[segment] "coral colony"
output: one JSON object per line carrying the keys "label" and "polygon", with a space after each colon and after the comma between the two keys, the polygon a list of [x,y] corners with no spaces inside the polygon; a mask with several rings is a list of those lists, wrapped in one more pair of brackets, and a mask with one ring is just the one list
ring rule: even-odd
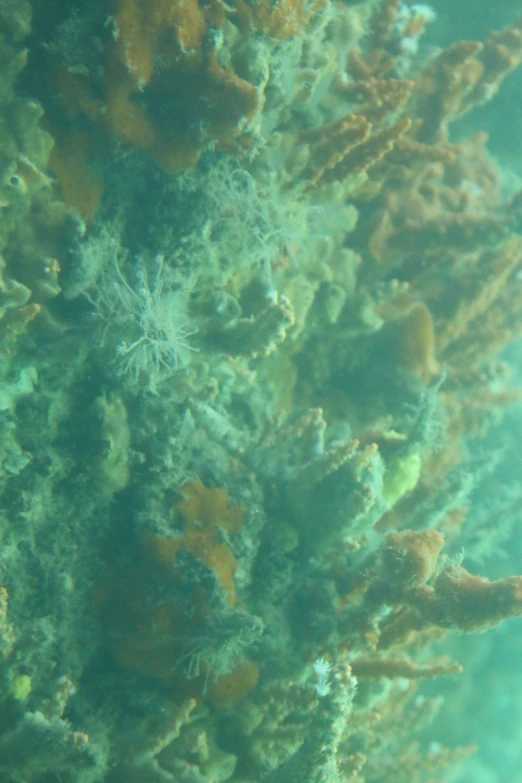
{"label": "coral colony", "polygon": [[[521,396],[499,355],[522,335],[522,193],[489,156],[485,134],[453,137],[451,124],[491,98],[522,59],[522,21],[490,34],[485,40],[428,45],[432,8],[389,0],[117,0],[81,4],[48,0],[0,0],[1,389],[0,394],[0,778],[10,783],[437,783],[477,750],[470,745],[445,746],[437,739],[436,720],[443,699],[424,693],[422,680],[455,677],[456,690],[467,674],[459,662],[442,653],[455,634],[479,634],[522,614],[522,577],[503,572],[495,581],[478,574],[472,556],[485,540],[473,530],[471,493],[489,469],[474,446]],[[495,548],[495,522],[487,528],[487,546]]]}

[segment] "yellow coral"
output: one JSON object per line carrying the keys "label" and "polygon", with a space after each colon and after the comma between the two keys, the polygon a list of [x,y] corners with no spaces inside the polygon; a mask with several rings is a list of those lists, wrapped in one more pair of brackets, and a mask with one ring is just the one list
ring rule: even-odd
{"label": "yellow coral", "polygon": [[390,509],[403,497],[415,488],[420,477],[422,466],[422,459],[419,453],[415,452],[402,458],[398,457],[392,459],[387,466],[383,480],[383,497]]}
{"label": "yellow coral", "polygon": [[10,685],[10,694],[13,699],[20,702],[26,701],[30,694],[32,689],[32,683],[31,678],[27,675],[19,675],[13,679]]}

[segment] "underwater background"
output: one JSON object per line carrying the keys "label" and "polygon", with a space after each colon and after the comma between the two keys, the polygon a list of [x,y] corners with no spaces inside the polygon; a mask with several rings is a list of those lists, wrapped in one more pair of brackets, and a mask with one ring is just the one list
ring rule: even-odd
{"label": "underwater background", "polygon": [[10,783],[522,783],[522,511],[522,155],[522,1],[418,4],[379,0],[0,0],[0,781]]}

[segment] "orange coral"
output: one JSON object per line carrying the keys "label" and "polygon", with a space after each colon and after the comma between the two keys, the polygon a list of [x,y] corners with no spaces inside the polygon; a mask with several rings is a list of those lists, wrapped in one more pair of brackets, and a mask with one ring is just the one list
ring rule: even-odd
{"label": "orange coral", "polygon": [[419,130],[419,139],[424,141],[433,140],[445,135],[448,121],[463,115],[495,94],[501,82],[522,61],[522,37],[521,20],[518,20],[512,28],[492,33],[484,44],[472,41],[464,41],[456,43],[441,52],[431,60],[419,79],[418,88],[418,115],[423,119]]}
{"label": "orange coral", "polygon": [[[105,47],[103,73],[97,76],[72,74],[61,68],[55,73],[61,104],[69,119],[82,119],[84,126],[80,135],[74,133],[68,142],[61,133],[56,135],[55,170],[68,202],[87,218],[91,218],[101,194],[99,185],[88,171],[89,151],[85,139],[95,138],[105,154],[110,153],[114,141],[146,152],[166,171],[173,172],[194,166],[208,145],[217,145],[222,149],[238,151],[237,142],[262,107],[262,97],[256,87],[219,63],[212,41],[217,28],[222,27],[226,18],[226,6],[219,1],[182,0],[173,3],[166,0],[117,0],[111,22],[115,28]],[[73,145],[73,176],[62,164],[69,157]],[[82,199],[82,185],[88,186]],[[63,117],[54,124],[63,125]]]}
{"label": "orange coral", "polygon": [[206,27],[205,16],[197,0],[183,0],[176,2],[169,0],[117,0],[114,20],[117,33],[115,44],[115,51],[120,62],[125,66],[129,81],[133,83],[135,89],[143,90],[150,81],[154,72],[156,57],[167,57],[170,64],[183,53],[193,56],[200,51]]}
{"label": "orange coral", "polygon": [[338,91],[350,101],[362,102],[356,109],[356,116],[362,115],[366,120],[374,125],[387,121],[394,116],[407,104],[411,97],[414,82],[396,79],[379,79],[369,75],[365,80],[357,80],[353,82],[342,83],[338,85]]}
{"label": "orange coral", "polygon": [[115,20],[118,35],[113,49],[108,52],[107,75],[105,84],[107,95],[106,117],[112,133],[122,142],[148,151],[160,166],[171,172],[194,165],[210,139],[224,145],[230,145],[262,106],[256,88],[221,66],[208,43],[207,26],[225,23],[224,8],[218,3],[204,7],[195,0],[173,3],[162,0],[149,0],[144,3],[133,0],[119,0]]}
{"label": "orange coral", "polygon": [[[222,587],[228,604],[236,603],[234,576],[237,566],[236,561],[224,537],[238,533],[243,527],[246,511],[244,507],[232,505],[227,492],[221,489],[208,489],[200,480],[187,484],[183,489],[184,499],[177,503],[176,509],[185,524],[185,531],[172,538],[154,533],[144,534],[134,567],[130,570],[128,562],[99,587],[97,598],[108,630],[109,642],[120,665],[157,678],[173,680],[174,676],[191,664],[193,652],[189,642],[195,629],[206,623],[213,610],[212,590],[187,576],[186,569],[178,567],[178,558],[183,551],[209,569]],[[239,666],[237,680],[223,681],[217,690],[216,701],[242,697],[238,693],[254,687],[257,676],[253,664]],[[198,695],[203,683],[196,677],[187,695]],[[208,676],[208,666],[203,672]]]}
{"label": "orange coral", "polygon": [[111,611],[108,615],[110,642],[119,664],[125,668],[140,672],[145,675],[161,679],[170,679],[174,674],[178,660],[184,631],[186,630],[187,618],[183,616],[181,607],[174,601],[168,601],[162,606],[150,607],[147,592],[144,588],[136,597],[130,591],[127,598],[110,607]]}
{"label": "orange coral", "polygon": [[60,185],[65,202],[76,210],[87,223],[91,221],[97,212],[104,190],[102,179],[91,172],[90,167],[90,161],[93,153],[90,135],[79,131],[69,135],[61,134],[59,141],[54,147],[50,161],[50,168],[56,176]]}
{"label": "orange coral", "polygon": [[522,615],[522,577],[509,577],[495,582],[483,577],[473,575],[463,568],[448,567],[441,572],[433,587],[422,587],[408,595],[408,602],[420,611],[425,621],[443,627],[456,627],[465,632],[482,631],[495,627],[505,619]]}
{"label": "orange coral", "polygon": [[155,534],[148,534],[145,538],[145,544],[149,553],[160,563],[175,570],[175,557],[181,550],[185,550],[215,573],[220,584],[225,588],[229,604],[233,605],[236,601],[234,577],[237,567],[236,559],[223,539],[223,534],[229,535],[239,532],[244,524],[246,509],[240,506],[231,506],[228,494],[222,489],[208,489],[200,480],[185,485],[182,489],[185,498],[176,505],[186,525],[186,532],[175,538],[168,538]]}
{"label": "orange coral", "polygon": [[323,179],[324,183],[331,183],[335,181],[343,181],[350,177],[354,177],[376,165],[392,151],[395,145],[411,127],[411,121],[407,118],[402,118],[392,125],[376,132],[368,138],[352,148],[343,156],[339,163],[332,168],[325,171]]}
{"label": "orange coral", "polygon": [[233,672],[221,676],[209,686],[209,697],[216,707],[223,707],[245,698],[257,685],[259,678],[259,667],[254,662],[244,661]]}
{"label": "orange coral", "polygon": [[[462,358],[465,352],[470,354],[475,351],[484,357],[487,346],[485,342],[486,334],[479,332],[476,327],[477,320],[485,315],[488,321],[486,331],[497,335],[501,333],[512,310],[501,297],[507,288],[511,297],[517,290],[517,280],[512,279],[522,260],[522,242],[518,236],[513,235],[503,243],[491,250],[486,250],[477,255],[477,259],[473,265],[469,265],[467,275],[462,274],[459,284],[460,296],[441,304],[440,308],[442,317],[438,327],[440,345],[450,359],[452,364],[463,366]],[[469,359],[477,359],[469,354],[465,364],[469,366]],[[469,329],[474,321],[475,329]],[[445,305],[445,312],[441,309]]]}
{"label": "orange coral", "polygon": [[429,529],[424,531],[406,531],[389,534],[383,554],[383,566],[385,573],[385,578],[392,581],[395,587],[399,584],[404,586],[419,585],[425,584],[435,573],[438,558],[444,543],[444,537],[436,530]]}
{"label": "orange coral", "polygon": [[436,579],[433,585],[421,585],[404,590],[398,601],[393,602],[403,604],[402,608],[391,616],[382,626],[379,641],[379,648],[384,649],[396,644],[406,644],[417,632],[432,628],[447,629],[458,629],[466,633],[486,631],[497,626],[506,619],[522,616],[522,577],[510,577],[496,581],[491,581],[486,578],[470,574],[467,570],[461,567],[445,567]]}
{"label": "orange coral", "polygon": [[374,50],[385,46],[386,42],[393,30],[398,17],[401,0],[383,0],[371,20],[370,26],[372,35],[371,44],[371,49]]}
{"label": "orange coral", "polygon": [[408,368],[413,374],[424,382],[429,383],[434,375],[440,371],[436,357],[435,332],[432,314],[424,302],[412,300],[404,302],[391,303],[387,308],[383,308],[379,314],[389,322],[383,332],[383,338],[393,360],[397,362],[398,367]]}
{"label": "orange coral", "polygon": [[303,176],[315,185],[319,182],[327,170],[335,168],[352,149],[365,141],[370,136],[371,126],[364,117],[356,115],[349,115],[339,120],[322,126],[318,128],[302,132],[299,136],[300,141],[310,146],[310,160]]}

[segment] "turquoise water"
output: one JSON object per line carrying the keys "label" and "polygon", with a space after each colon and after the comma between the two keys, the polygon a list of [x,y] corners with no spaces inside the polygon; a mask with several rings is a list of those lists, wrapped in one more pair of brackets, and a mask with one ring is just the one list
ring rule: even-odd
{"label": "turquoise water", "polygon": [[522,24],[513,3],[456,8],[444,0],[429,5],[383,0],[101,0],[95,3],[49,0],[0,0],[0,680],[0,781],[10,783],[520,783],[522,553],[519,541],[522,263],[522,187],[519,154]]}

